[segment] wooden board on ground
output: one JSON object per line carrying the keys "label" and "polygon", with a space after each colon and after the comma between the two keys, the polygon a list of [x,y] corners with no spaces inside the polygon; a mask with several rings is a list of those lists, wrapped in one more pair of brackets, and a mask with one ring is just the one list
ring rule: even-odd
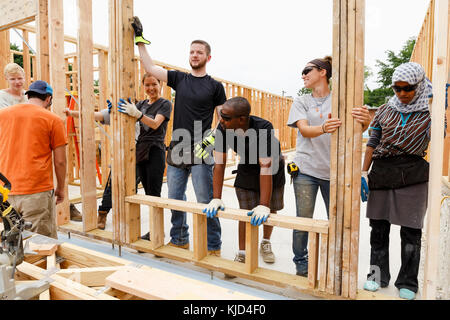
{"label": "wooden board on ground", "polygon": [[31,250],[37,253],[38,255],[43,256],[50,256],[54,254],[57,250],[58,249],[58,245],[56,244],[39,244],[31,242],[29,244],[30,250]]}
{"label": "wooden board on ground", "polygon": [[228,289],[171,273],[156,269],[147,268],[143,269],[139,269],[131,267],[125,267],[106,278],[106,286],[149,300],[174,300],[181,299],[204,300],[232,300],[236,299],[243,300],[254,300],[258,298],[256,297],[232,291]]}

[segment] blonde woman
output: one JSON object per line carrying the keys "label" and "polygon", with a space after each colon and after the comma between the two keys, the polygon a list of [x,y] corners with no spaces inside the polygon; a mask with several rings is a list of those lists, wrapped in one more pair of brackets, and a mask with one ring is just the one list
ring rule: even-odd
{"label": "blonde woman", "polygon": [[28,100],[25,94],[24,86],[25,80],[25,73],[22,67],[15,63],[10,63],[5,67],[4,71],[4,75],[9,84],[9,89],[0,90],[0,109],[10,106],[27,102]]}

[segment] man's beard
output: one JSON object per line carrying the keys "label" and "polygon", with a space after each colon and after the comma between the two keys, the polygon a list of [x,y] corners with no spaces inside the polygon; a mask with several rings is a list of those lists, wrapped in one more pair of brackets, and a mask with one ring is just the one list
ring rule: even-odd
{"label": "man's beard", "polygon": [[195,67],[190,61],[190,65],[193,70],[197,70],[201,69],[206,65],[207,61],[205,60],[203,61],[198,62],[198,63]]}

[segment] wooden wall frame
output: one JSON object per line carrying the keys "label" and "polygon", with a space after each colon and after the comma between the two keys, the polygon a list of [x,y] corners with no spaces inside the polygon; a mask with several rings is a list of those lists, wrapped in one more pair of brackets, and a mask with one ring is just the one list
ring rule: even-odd
{"label": "wooden wall frame", "polygon": [[[102,74],[99,86],[101,90],[99,105],[104,107],[104,98],[110,98],[114,105],[121,98],[142,96],[142,92],[136,88],[136,83],[142,76],[142,68],[134,54],[133,33],[130,23],[133,15],[133,0],[109,0],[110,26],[110,44],[109,49],[92,44],[92,0],[77,0],[80,23],[78,39],[74,39],[63,35],[62,0],[35,0],[37,5],[36,28],[38,42],[35,67],[37,78],[50,82],[56,89],[55,98],[62,104],[62,92],[65,83],[59,78],[64,54],[61,43],[68,41],[77,43],[78,49],[73,65],[75,70],[69,74],[76,75],[73,85],[77,88],[82,112],[81,122],[82,142],[81,181],[84,219],[81,227],[69,222],[62,226],[59,230],[75,233],[183,261],[190,261],[195,264],[213,270],[223,271],[274,285],[293,285],[312,294],[329,298],[344,298],[357,299],[363,296],[373,298],[378,296],[357,290],[359,231],[361,147],[361,129],[351,116],[351,108],[362,105],[363,91],[364,39],[364,22],[365,0],[333,0],[333,68],[335,72],[333,83],[333,115],[340,118],[344,124],[332,138],[332,169],[330,197],[330,219],[320,232],[315,229],[305,229],[310,232],[310,277],[305,281],[296,276],[281,274],[274,276],[258,268],[256,259],[249,259],[248,263],[242,266],[223,259],[206,256],[205,219],[198,204],[135,195],[135,164],[134,121],[116,110],[112,111],[112,145],[113,219],[113,233],[96,229],[96,196],[95,172],[93,160],[95,133],[92,126],[94,107],[92,74],[94,70],[92,63],[92,53],[99,54],[99,68]],[[244,95],[251,102],[255,111],[263,117],[272,117],[279,126],[283,149],[292,149],[295,145],[295,131],[284,128],[290,105],[292,100],[244,86],[218,79],[223,82],[228,96]],[[164,208],[181,208],[194,214],[195,243],[193,252],[164,246],[162,225]],[[431,62],[437,85],[445,82],[444,65],[448,60],[449,46],[440,41],[434,46],[435,54]],[[437,241],[434,236],[428,244],[428,257],[432,261],[426,268],[425,298],[432,299],[436,284],[434,274],[436,269],[435,250]],[[449,0],[433,0],[440,13],[435,26],[432,13],[428,31],[436,27],[436,36],[443,37],[448,40],[448,33],[443,33]],[[268,224],[279,227],[298,228],[309,228],[317,222],[282,216],[269,219]],[[151,242],[140,240],[140,205],[150,205],[151,235]],[[435,232],[437,224],[436,216],[438,211],[436,197],[430,195],[429,232]],[[242,212],[228,210],[218,215],[222,218],[249,222]],[[248,250],[255,251],[255,230],[248,226]],[[435,96],[436,116],[442,115],[442,93],[437,91]],[[432,160],[432,185],[438,187],[436,168],[440,162]],[[442,157],[442,148],[437,144],[432,147],[432,157]],[[10,59],[10,53],[0,49],[0,63]],[[0,32],[0,43],[10,42],[6,31]],[[67,201],[61,212],[61,221],[67,222]],[[443,132],[441,126],[434,126],[433,137]],[[164,86],[164,96],[172,100],[171,90]],[[22,26],[24,37],[34,28]],[[157,63],[168,69],[181,69],[167,64]],[[61,107],[55,107],[54,111],[61,115]],[[23,55],[27,57],[30,53],[24,50]],[[254,256],[254,252],[249,252],[249,257]],[[70,73],[65,69],[65,75]]]}

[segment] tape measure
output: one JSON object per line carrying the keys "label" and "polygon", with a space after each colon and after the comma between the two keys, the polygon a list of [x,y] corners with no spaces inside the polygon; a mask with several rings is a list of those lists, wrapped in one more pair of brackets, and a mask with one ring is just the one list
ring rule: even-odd
{"label": "tape measure", "polygon": [[297,177],[299,173],[299,169],[297,165],[293,162],[289,163],[288,163],[287,167],[287,171],[289,175],[291,175],[292,178],[296,178]]}

